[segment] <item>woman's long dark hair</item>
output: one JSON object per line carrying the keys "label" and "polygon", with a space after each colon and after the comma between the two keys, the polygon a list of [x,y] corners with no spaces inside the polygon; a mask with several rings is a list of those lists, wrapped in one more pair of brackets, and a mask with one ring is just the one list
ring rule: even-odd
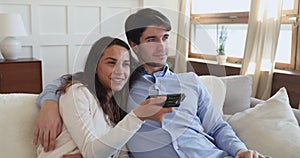
{"label": "woman's long dark hair", "polygon": [[107,114],[110,120],[111,121],[116,124],[127,114],[124,109],[126,108],[128,93],[128,82],[122,89],[122,90],[114,93],[114,96],[108,99],[108,91],[98,79],[97,72],[97,66],[100,59],[103,55],[104,50],[111,46],[117,45],[125,48],[129,51],[131,64],[132,66],[136,60],[131,56],[130,47],[123,41],[119,39],[106,36],[102,38],[95,42],[91,48],[85,64],[84,72],[79,72],[72,75],[64,75],[66,82],[57,90],[63,93],[73,84],[77,83],[81,83],[85,85],[89,90],[93,94],[97,97],[100,104],[105,114]]}

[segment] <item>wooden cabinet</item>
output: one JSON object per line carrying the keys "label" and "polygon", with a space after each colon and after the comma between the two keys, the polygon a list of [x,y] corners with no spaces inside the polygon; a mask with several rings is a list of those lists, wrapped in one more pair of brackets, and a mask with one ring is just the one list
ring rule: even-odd
{"label": "wooden cabinet", "polygon": [[40,93],[42,90],[42,70],[41,61],[33,58],[22,58],[24,59],[8,60],[0,60],[0,93]]}
{"label": "wooden cabinet", "polygon": [[300,93],[300,74],[292,73],[289,74],[285,73],[275,72],[273,76],[272,87],[271,95],[274,95],[281,87],[285,87],[287,91],[289,97],[290,105],[294,108],[298,109],[300,105],[299,99]]}

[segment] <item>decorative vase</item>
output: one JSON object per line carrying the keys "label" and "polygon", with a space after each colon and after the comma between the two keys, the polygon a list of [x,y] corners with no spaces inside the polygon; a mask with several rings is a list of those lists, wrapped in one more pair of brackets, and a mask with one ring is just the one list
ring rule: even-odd
{"label": "decorative vase", "polygon": [[226,64],[227,56],[225,55],[217,55],[216,58],[217,62],[219,65],[223,65]]}
{"label": "decorative vase", "polygon": [[20,55],[22,51],[22,45],[20,41],[19,41],[14,37],[8,37],[4,39],[0,44],[0,50],[4,59],[17,59]]}

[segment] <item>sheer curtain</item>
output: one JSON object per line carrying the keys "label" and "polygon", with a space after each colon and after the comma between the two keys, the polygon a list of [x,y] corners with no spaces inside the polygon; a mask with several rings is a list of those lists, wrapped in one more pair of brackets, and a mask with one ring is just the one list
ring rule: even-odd
{"label": "sheer curtain", "polygon": [[174,72],[179,73],[188,71],[187,70],[187,58],[188,54],[189,38],[190,15],[190,0],[179,0],[179,11],[177,37],[176,48],[175,63],[174,68]]}
{"label": "sheer curtain", "polygon": [[282,0],[252,0],[248,24],[248,30],[246,43],[243,62],[241,72],[241,74],[246,75],[251,75],[253,78],[252,92],[252,96],[257,98],[266,99],[270,97],[272,82],[273,72],[275,64],[275,58],[279,35],[282,10]]}

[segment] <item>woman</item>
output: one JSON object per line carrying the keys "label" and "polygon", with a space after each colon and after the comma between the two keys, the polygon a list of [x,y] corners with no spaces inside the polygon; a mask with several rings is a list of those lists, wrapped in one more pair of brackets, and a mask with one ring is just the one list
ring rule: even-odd
{"label": "woman", "polygon": [[145,101],[139,106],[127,114],[123,109],[127,101],[127,81],[130,74],[130,59],[131,55],[129,46],[123,41],[117,38],[103,37],[93,45],[89,53],[85,66],[84,71],[71,75],[64,75],[66,82],[58,89],[62,94],[60,98],[60,113],[64,123],[62,133],[57,137],[56,149],[45,153],[41,144],[38,149],[38,157],[62,157],[63,155],[81,153],[83,157],[128,157],[127,150],[120,150],[132,136],[141,126],[146,118],[157,121],[161,121],[167,112],[172,112],[172,108],[162,108],[156,105],[165,101],[166,97],[152,98]]}

